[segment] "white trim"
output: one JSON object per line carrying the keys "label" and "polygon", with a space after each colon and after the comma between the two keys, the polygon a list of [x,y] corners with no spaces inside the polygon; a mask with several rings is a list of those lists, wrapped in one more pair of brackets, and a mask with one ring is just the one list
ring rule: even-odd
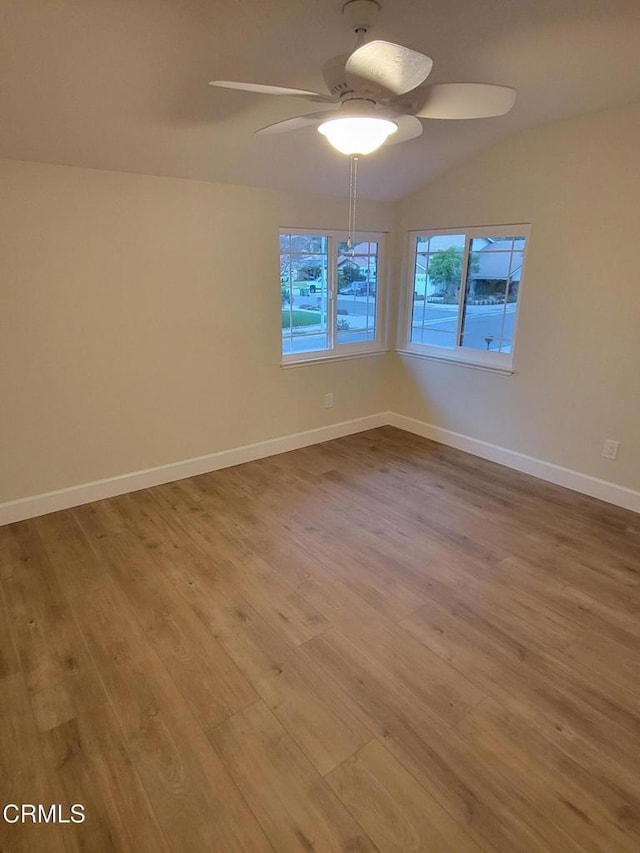
{"label": "white trim", "polygon": [[[352,238],[357,242],[368,242],[377,244],[376,263],[375,306],[375,339],[353,343],[342,343],[337,340],[337,327],[338,273],[337,269],[338,253],[338,244],[348,238],[348,231],[332,229],[320,229],[286,228],[280,227],[279,238],[304,234],[325,238],[327,242],[326,320],[327,326],[327,348],[307,351],[284,353],[281,345],[281,366],[298,365],[336,358],[346,358],[352,355],[367,354],[386,351],[388,346],[388,294],[390,290],[387,286],[389,272],[386,245],[389,234],[384,231],[355,231]],[[284,254],[323,254],[284,252],[280,249],[280,258]],[[293,310],[291,301],[289,310]],[[293,282],[288,284],[292,288]]]}
{"label": "white trim", "polygon": [[504,375],[512,375],[517,372],[514,368],[486,362],[477,362],[454,356],[447,356],[434,353],[430,351],[422,351],[414,349],[408,347],[419,346],[409,344],[407,347],[395,349],[398,355],[430,360],[470,368],[492,372]]}
{"label": "white trim", "polygon": [[[349,235],[348,229],[340,229],[317,227],[308,227],[302,228],[295,225],[291,226],[280,226],[278,230],[281,235],[293,235],[328,236],[340,239]],[[353,236],[360,242],[376,242],[380,235],[388,236],[390,231],[382,229],[356,230]],[[301,254],[308,254],[304,252]]]}
{"label": "white trim", "polygon": [[382,412],[260,442],[185,460],[16,500],[0,504],[0,526],[57,511],[190,477],[297,449],[386,425],[389,421],[388,413]]}
{"label": "white trim", "polygon": [[302,358],[298,360],[292,360],[285,362],[281,362],[280,367],[286,369],[307,366],[317,363],[323,363],[335,361],[342,361],[366,357],[384,355],[390,351],[387,349],[370,349],[345,354],[329,355],[323,354],[313,358]]}
{"label": "white trim", "polygon": [[640,492],[533,457],[406,416],[395,413],[389,413],[389,424],[398,428],[492,461],[563,487],[636,512],[640,512]]}
{"label": "white trim", "polygon": [[374,414],[207,455],[0,504],[0,526],[76,506],[194,476],[383,426],[390,425],[537,477],[549,482],[640,513],[640,492],[464,435],[393,412],[379,412]]}
{"label": "white trim", "polygon": [[309,364],[319,361],[327,361],[345,359],[364,355],[379,354],[389,351],[380,343],[374,340],[336,345],[332,348],[320,350],[311,350],[292,353],[282,354],[280,365],[282,367],[294,366],[302,364]]}
{"label": "white trim", "polygon": [[[531,236],[531,226],[528,222],[499,225],[410,230],[406,232],[403,272],[399,305],[398,340],[400,344],[396,349],[408,355],[421,350],[427,356],[443,361],[466,363],[468,367],[482,364],[497,372],[510,373],[515,372],[513,368],[518,322],[526,264]],[[466,300],[468,264],[471,250],[471,239],[478,237],[506,237],[522,235],[526,242],[522,251],[523,257],[510,351],[508,353],[478,350],[464,347],[459,343],[463,326]],[[459,293],[456,335],[456,345],[451,349],[428,344],[411,342],[413,317],[418,237],[447,236],[464,236],[464,250]],[[515,250],[511,247],[511,259]],[[423,311],[427,308],[425,300]]]}
{"label": "white trim", "polygon": [[511,223],[480,225],[459,225],[447,227],[421,228],[417,229],[413,228],[408,231],[409,235],[426,236],[442,236],[468,234],[473,237],[493,236],[504,237],[514,237],[514,228],[531,228],[531,223],[519,222],[521,223]]}

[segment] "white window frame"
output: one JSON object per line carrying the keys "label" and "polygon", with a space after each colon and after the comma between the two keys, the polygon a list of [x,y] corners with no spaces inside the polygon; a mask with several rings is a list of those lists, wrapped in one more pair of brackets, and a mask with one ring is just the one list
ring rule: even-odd
{"label": "white window frame", "polygon": [[351,358],[382,353],[388,350],[386,319],[387,313],[387,301],[386,232],[360,231],[354,233],[352,242],[376,242],[378,246],[376,270],[376,317],[375,321],[376,335],[374,340],[355,343],[338,343],[336,339],[337,325],[337,243],[346,241],[349,235],[347,231],[330,229],[311,229],[292,226],[279,228],[279,236],[294,234],[315,236],[327,238],[327,341],[328,345],[326,349],[296,353],[282,353],[282,338],[280,343],[281,355],[281,367],[293,366],[322,361]]}
{"label": "white window frame", "polygon": [[[530,241],[531,225],[524,223],[437,229],[430,228],[408,231],[405,255],[406,272],[400,306],[398,338],[400,345],[395,349],[400,354],[453,363],[468,367],[495,371],[501,373],[511,374],[515,372],[513,367],[518,325]],[[458,342],[454,348],[410,342],[411,337],[417,241],[419,237],[458,235],[465,234],[465,242],[458,310],[457,341],[459,339],[466,299],[467,270],[471,240],[478,237],[504,237],[521,236],[525,238],[522,269],[519,285],[511,348],[511,353],[501,353],[463,347]]]}

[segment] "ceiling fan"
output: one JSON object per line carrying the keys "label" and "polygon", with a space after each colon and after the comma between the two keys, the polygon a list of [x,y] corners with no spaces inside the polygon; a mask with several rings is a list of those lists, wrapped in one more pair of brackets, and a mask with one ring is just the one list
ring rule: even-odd
{"label": "ceiling fan", "polygon": [[342,8],[356,37],[356,47],[352,52],[334,57],[324,64],[322,73],[328,89],[327,93],[255,83],[214,80],[209,85],[261,94],[298,97],[314,103],[323,103],[334,107],[276,122],[258,130],[257,134],[274,134],[315,126],[338,151],[351,156],[370,153],[385,143],[392,144],[409,140],[423,134],[422,119],[470,119],[503,115],[513,107],[516,91],[509,87],[477,83],[448,83],[422,86],[434,64],[428,56],[403,46],[380,40],[366,41],[366,35],[381,8],[377,0],[349,0]]}

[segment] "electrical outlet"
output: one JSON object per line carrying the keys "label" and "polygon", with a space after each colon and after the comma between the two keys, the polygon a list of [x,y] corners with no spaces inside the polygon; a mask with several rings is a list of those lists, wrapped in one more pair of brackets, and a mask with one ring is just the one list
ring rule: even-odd
{"label": "electrical outlet", "polygon": [[325,408],[329,408],[333,407],[334,401],[334,397],[333,393],[326,393],[324,399],[324,404]]}
{"label": "electrical outlet", "polygon": [[605,440],[603,446],[602,452],[602,456],[610,460],[616,460],[620,444],[619,442],[612,440]]}

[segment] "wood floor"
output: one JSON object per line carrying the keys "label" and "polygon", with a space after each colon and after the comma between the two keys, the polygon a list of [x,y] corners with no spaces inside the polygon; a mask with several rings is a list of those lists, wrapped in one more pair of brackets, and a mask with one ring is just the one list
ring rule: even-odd
{"label": "wood floor", "polygon": [[303,851],[427,851],[431,853],[637,853],[640,849],[640,517],[391,428],[382,428],[284,455],[0,528],[0,798],[4,803],[84,804],[84,824],[0,824],[1,851],[244,853]]}

